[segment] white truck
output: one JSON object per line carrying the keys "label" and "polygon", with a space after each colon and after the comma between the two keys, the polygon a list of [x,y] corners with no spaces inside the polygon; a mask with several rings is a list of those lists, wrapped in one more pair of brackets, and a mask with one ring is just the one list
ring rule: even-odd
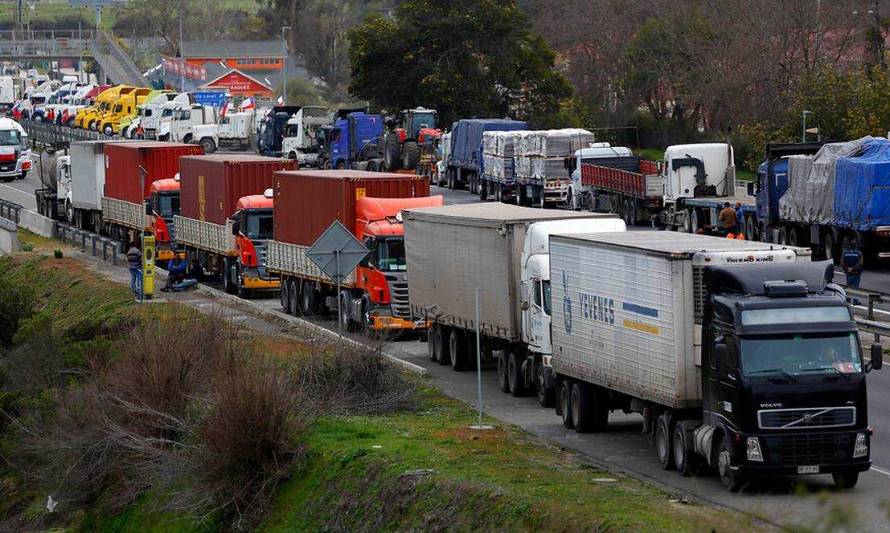
{"label": "white truck", "polygon": [[282,155],[287,158],[298,162],[301,168],[318,166],[320,148],[316,138],[316,134],[319,128],[330,123],[331,115],[327,107],[319,106],[303,106],[286,122],[282,140]]}
{"label": "white truck", "polygon": [[[111,141],[82,141],[70,143],[69,149],[71,184],[70,191],[70,202],[65,205],[66,217],[70,223],[81,229],[89,229],[98,232],[102,227],[103,218],[102,207],[102,198],[104,194],[105,176],[105,164],[104,147]],[[130,142],[123,140],[112,141],[117,143]]]}
{"label": "white truck", "polygon": [[561,210],[535,209],[496,203],[456,205],[439,208],[411,209],[403,212],[410,305],[413,319],[430,321],[429,351],[430,359],[462,371],[475,363],[475,291],[479,289],[482,356],[484,360],[497,359],[499,385],[502,391],[518,396],[534,389],[542,406],[552,405],[553,390],[551,372],[549,235],[556,233],[620,232],[626,230],[623,221],[613,215],[593,215]]}
{"label": "white truck", "polygon": [[71,188],[70,158],[65,152],[57,152],[51,147],[40,154],[39,176],[43,187],[35,190],[35,197],[38,213],[53,219],[64,218],[70,221],[66,206],[70,204]]}
{"label": "white truck", "polygon": [[0,181],[11,181],[17,179],[24,179],[32,167],[31,152],[28,136],[22,126],[17,122],[11,119],[0,117]]}
{"label": "white truck", "polygon": [[188,93],[179,93],[174,97],[161,105],[157,115],[156,120],[151,121],[144,129],[144,134],[146,139],[166,141],[169,140],[170,129],[173,119],[174,114],[177,110],[190,105],[190,97]]}
{"label": "white truck", "polygon": [[645,431],[651,431],[660,465],[688,477],[707,467],[715,468],[723,485],[737,491],[747,480],[758,476],[831,474],[840,489],[855,486],[859,473],[870,468],[865,373],[882,366],[882,347],[874,343],[868,362],[862,355],[856,323],[842,288],[833,284],[834,268],[830,261],[810,262],[810,249],[777,246],[766,243],[670,232],[630,232],[621,234],[553,235],[550,242],[553,313],[553,369],[558,392],[557,411],[566,427],[581,432],[605,430],[611,411],[642,413]]}
{"label": "white truck", "polygon": [[16,102],[19,98],[18,89],[18,82],[15,76],[0,76],[0,112],[10,109]]}
{"label": "white truck", "polygon": [[194,125],[193,130],[193,141],[202,146],[206,154],[213,153],[219,148],[235,150],[249,150],[254,134],[254,110],[245,111],[228,113],[216,124]]}
{"label": "white truck", "polygon": [[217,120],[217,115],[215,107],[199,104],[181,105],[174,110],[169,125],[169,131],[167,135],[166,140],[174,142],[191,143],[196,142],[194,127],[201,125],[215,125]]}

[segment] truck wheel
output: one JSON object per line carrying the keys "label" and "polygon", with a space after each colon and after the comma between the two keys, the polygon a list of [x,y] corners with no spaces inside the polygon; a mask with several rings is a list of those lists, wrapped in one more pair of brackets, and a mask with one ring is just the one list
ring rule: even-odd
{"label": "truck wheel", "polygon": [[482,181],[479,185],[479,195],[480,201],[484,202],[487,201],[488,193],[488,182]]}
{"label": "truck wheel", "polygon": [[672,433],[669,426],[669,419],[666,414],[662,414],[657,419],[654,438],[654,442],[659,461],[664,470],[673,470],[675,467],[672,445]]}
{"label": "truck wheel", "polygon": [[788,229],[785,227],[780,227],[778,233],[778,245],[788,245]]}
{"label": "truck wheel", "polygon": [[111,125],[106,125],[103,130],[103,132],[106,134],[104,135],[110,136],[114,134],[113,129]]}
{"label": "truck wheel", "polygon": [[69,224],[75,224],[74,215],[74,210],[73,206],[70,202],[66,202],[65,207],[65,211],[66,219]]}
{"label": "truck wheel", "polygon": [[245,288],[244,284],[242,268],[240,261],[235,263],[235,286],[236,294],[239,298],[248,299],[251,297],[251,291]]}
{"label": "truck wheel", "polygon": [[634,201],[633,199],[628,199],[625,203],[624,216],[624,220],[627,226],[631,226],[635,225],[636,221],[636,211]]}
{"label": "truck wheel", "polygon": [[295,316],[299,314],[299,296],[298,283],[292,280],[287,283],[288,287],[289,299],[289,304],[287,310],[288,313]]}
{"label": "truck wheel", "polygon": [[436,343],[437,325],[433,323],[430,327],[428,331],[428,339],[427,343],[428,347],[428,353],[430,361],[437,362],[438,358],[435,345]]}
{"label": "truck wheel", "polygon": [[571,393],[571,405],[570,409],[571,413],[572,424],[578,433],[586,433],[591,431],[592,427],[592,414],[590,411],[590,386],[582,382],[577,382],[572,386]]}
{"label": "truck wheel", "polygon": [[855,471],[846,471],[844,472],[837,472],[832,474],[833,481],[838,488],[843,489],[851,489],[858,483],[859,472]]}
{"label": "truck wheel", "polygon": [[792,246],[800,246],[801,244],[800,231],[796,228],[790,228],[788,235],[788,244]]}
{"label": "truck wheel", "polygon": [[436,330],[435,341],[436,345],[435,348],[437,355],[437,362],[441,365],[445,365],[450,363],[447,345],[447,329],[443,326],[439,325]]}
{"label": "truck wheel", "polygon": [[505,393],[510,393],[510,384],[507,373],[508,367],[506,353],[503,349],[498,351],[497,368],[499,390]]}
{"label": "truck wheel", "polygon": [[569,380],[564,380],[561,384],[559,392],[560,411],[564,427],[569,429],[573,428],[572,404],[571,400],[572,382]]}
{"label": "truck wheel", "polygon": [[507,374],[511,395],[515,397],[519,397],[523,395],[524,391],[522,369],[522,361],[518,353],[510,349],[507,359]]}
{"label": "truck wheel", "polygon": [[535,384],[538,401],[541,406],[545,408],[552,407],[554,403],[553,397],[554,395],[552,389],[548,389],[545,385],[544,372],[543,364],[539,362],[535,364]]}
{"label": "truck wheel", "polygon": [[720,443],[718,453],[717,460],[718,474],[723,485],[731,492],[736,492],[741,488],[742,480],[737,470],[732,469],[733,463],[731,443],[728,435],[724,435]]}
{"label": "truck wheel", "polygon": [[695,454],[691,453],[685,425],[680,422],[675,424],[673,432],[673,450],[674,462],[676,469],[681,476],[688,477],[692,475],[694,471],[694,464]]}
{"label": "truck wheel", "polygon": [[825,259],[830,260],[837,265],[838,263],[838,256],[835,238],[831,231],[826,231],[823,238],[823,243],[824,253]]}
{"label": "truck wheel", "polygon": [[279,295],[280,303],[283,313],[289,313],[290,307],[290,289],[289,284],[285,281],[280,282]]}
{"label": "truck wheel", "polygon": [[306,283],[302,288],[301,293],[301,304],[300,308],[301,312],[304,316],[310,317],[316,315],[317,303],[317,298],[314,286],[310,283]]}
{"label": "truck wheel", "polygon": [[355,322],[351,319],[349,307],[351,298],[346,291],[341,291],[340,297],[339,314],[340,325],[345,331],[350,332],[355,331]]}
{"label": "truck wheel", "polygon": [[231,278],[232,276],[232,269],[230,261],[227,257],[224,261],[224,266],[222,274],[222,279],[224,293],[225,292],[229,294],[234,294],[234,285]]}
{"label": "truck wheel", "polygon": [[216,152],[216,144],[212,138],[204,138],[200,140],[200,144],[205,154],[210,154]]}
{"label": "truck wheel", "polygon": [[461,371],[465,370],[467,357],[466,348],[462,334],[455,328],[450,331],[448,343],[452,369],[455,371]]}
{"label": "truck wheel", "polygon": [[402,151],[403,157],[402,164],[404,169],[413,170],[416,168],[420,159],[421,151],[420,146],[415,142],[409,141],[403,144]]}

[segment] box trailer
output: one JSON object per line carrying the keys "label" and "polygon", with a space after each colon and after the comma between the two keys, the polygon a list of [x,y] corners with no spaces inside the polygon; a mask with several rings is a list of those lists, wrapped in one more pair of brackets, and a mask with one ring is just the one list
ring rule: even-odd
{"label": "box trailer", "polygon": [[869,468],[865,373],[882,365],[881,347],[873,345],[870,362],[863,359],[855,323],[843,289],[832,284],[833,268],[830,262],[811,263],[809,250],[740,240],[666,232],[632,232],[620,234],[552,235],[550,241],[553,313],[553,370],[558,393],[556,407],[565,425],[580,432],[605,430],[611,409],[643,413],[645,430],[651,431],[661,465],[689,476],[702,466],[715,466],[724,485],[735,491],[748,478],[764,475],[831,473],[839,487],[854,486],[859,472]]}
{"label": "box trailer", "polygon": [[[274,238],[269,244],[268,271],[281,277],[281,303],[284,310],[293,314],[315,315],[324,308],[337,309],[339,297],[340,321],[348,329],[393,330],[424,329],[426,323],[410,320],[401,211],[408,208],[443,204],[442,196],[429,197],[429,180],[414,175],[345,170],[317,170],[311,171],[277,172],[274,178]],[[341,285],[341,293],[336,292],[337,284],[322,272],[308,259],[306,252],[326,229],[338,220],[369,248],[369,256]]]}
{"label": "box trailer", "polygon": [[447,185],[450,189],[460,188],[466,184],[472,194],[480,193],[481,175],[480,170],[483,160],[482,136],[486,131],[506,131],[525,130],[529,127],[526,122],[507,119],[462,119],[453,123],[449,139],[450,143],[447,152],[449,157],[445,161],[445,178]]}
{"label": "box trailer", "polygon": [[[185,156],[180,159],[180,215],[175,217],[176,237],[177,245],[184,247],[190,261],[197,261],[204,270],[220,277],[225,291],[245,296],[252,290],[279,289],[278,276],[270,275],[266,269],[267,243],[271,236],[273,209],[272,187],[274,172],[295,169],[296,163],[289,160],[250,155],[217,155]],[[239,226],[239,231],[233,232],[235,223]]]}
{"label": "box trailer", "polygon": [[499,382],[502,389],[517,396],[531,389],[537,390],[542,404],[550,404],[552,390],[549,369],[550,346],[549,273],[548,236],[552,233],[624,231],[624,223],[613,215],[597,215],[558,210],[541,210],[503,204],[467,204],[435,208],[407,210],[404,214],[406,255],[409,278],[409,296],[413,319],[431,321],[429,351],[431,360],[463,370],[475,362],[475,291],[479,290],[482,345],[485,359],[497,358]]}

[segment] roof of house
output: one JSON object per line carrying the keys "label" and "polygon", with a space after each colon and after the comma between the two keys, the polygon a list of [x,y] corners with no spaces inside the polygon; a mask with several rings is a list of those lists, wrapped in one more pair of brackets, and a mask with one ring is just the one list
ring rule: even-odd
{"label": "roof of house", "polygon": [[188,58],[279,58],[283,57],[281,41],[182,41],[183,57]]}

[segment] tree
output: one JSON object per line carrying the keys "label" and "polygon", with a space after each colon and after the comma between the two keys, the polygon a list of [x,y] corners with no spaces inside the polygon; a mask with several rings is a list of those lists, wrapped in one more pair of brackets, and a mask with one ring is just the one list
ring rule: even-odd
{"label": "tree", "polygon": [[555,55],[545,41],[530,31],[530,21],[513,0],[405,0],[395,8],[391,17],[372,15],[361,25],[350,31],[351,93],[389,111],[395,111],[420,105],[437,108],[443,124],[459,118],[478,116],[513,117],[542,121],[560,110],[560,102],[571,95],[572,90],[567,80],[554,69]]}

